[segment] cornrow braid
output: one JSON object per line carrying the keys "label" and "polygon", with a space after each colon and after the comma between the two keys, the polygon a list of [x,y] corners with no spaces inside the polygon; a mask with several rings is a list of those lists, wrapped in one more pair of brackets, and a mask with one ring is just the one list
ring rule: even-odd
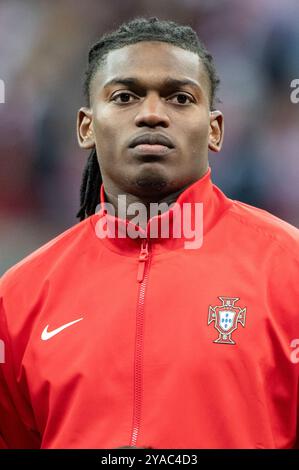
{"label": "cornrow braid", "polygon": [[[104,65],[106,57],[110,51],[143,41],[158,41],[168,43],[197,54],[202,62],[208,75],[210,84],[210,107],[214,110],[214,104],[217,88],[220,82],[218,78],[212,56],[199,39],[196,33],[190,26],[180,25],[172,21],[160,21],[157,17],[146,18],[138,17],[126,23],[124,23],[116,30],[103,35],[97,43],[92,46],[88,54],[88,66],[85,73],[84,90],[86,105],[90,108],[90,86],[93,78],[98,69]],[[86,217],[93,214],[99,201],[100,187],[102,180],[95,148],[90,154],[84,170],[80,190],[80,209],[76,216],[82,221]]]}

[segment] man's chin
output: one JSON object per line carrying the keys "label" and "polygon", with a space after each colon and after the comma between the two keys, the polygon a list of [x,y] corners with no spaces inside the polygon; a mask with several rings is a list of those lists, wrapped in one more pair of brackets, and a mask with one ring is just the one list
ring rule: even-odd
{"label": "man's chin", "polygon": [[163,192],[163,190],[165,190],[168,185],[168,183],[167,179],[157,175],[157,176],[152,175],[150,176],[145,176],[137,178],[135,182],[135,187],[140,191],[147,194],[155,193],[159,192]]}

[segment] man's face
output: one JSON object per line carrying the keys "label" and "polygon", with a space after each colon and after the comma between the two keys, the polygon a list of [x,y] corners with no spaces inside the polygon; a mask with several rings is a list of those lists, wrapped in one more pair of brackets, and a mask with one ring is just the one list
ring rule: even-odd
{"label": "man's face", "polygon": [[[138,43],[109,52],[104,65],[99,68],[92,80],[90,92],[90,108],[81,108],[78,114],[78,136],[81,147],[86,148],[96,147],[105,190],[115,194],[130,193],[140,197],[158,197],[167,195],[193,183],[208,170],[208,149],[219,151],[221,146],[223,131],[223,120],[220,112],[210,112],[209,91],[209,81],[207,73],[197,54],[166,43],[152,41]],[[145,143],[148,138],[162,138],[167,138],[164,146],[154,140]],[[133,147],[135,137],[145,137],[145,142]]]}

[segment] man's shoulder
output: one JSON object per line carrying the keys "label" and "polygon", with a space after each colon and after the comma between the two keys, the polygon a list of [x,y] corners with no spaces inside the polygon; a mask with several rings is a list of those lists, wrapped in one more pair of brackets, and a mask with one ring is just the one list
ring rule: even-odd
{"label": "man's shoulder", "polygon": [[249,236],[254,236],[263,238],[267,241],[276,243],[285,249],[293,253],[297,257],[299,257],[299,229],[284,220],[265,210],[236,200],[234,200],[230,212],[234,219],[247,231]]}
{"label": "man's shoulder", "polygon": [[39,275],[43,275],[53,267],[73,250],[77,251],[79,245],[84,249],[84,241],[90,232],[90,218],[88,218],[83,221],[78,223],[67,229],[22,259],[6,271],[1,278],[1,283],[8,284],[17,282],[17,280],[27,279],[32,275],[37,279]]}

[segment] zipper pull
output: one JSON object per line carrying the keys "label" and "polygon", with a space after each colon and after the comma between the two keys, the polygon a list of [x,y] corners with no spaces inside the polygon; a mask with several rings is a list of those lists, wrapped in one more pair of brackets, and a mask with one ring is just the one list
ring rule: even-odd
{"label": "zipper pull", "polygon": [[141,248],[139,256],[137,279],[138,282],[142,282],[144,278],[144,275],[146,262],[148,259],[149,254],[148,249],[148,242],[146,239],[145,243],[143,240],[142,243]]}

